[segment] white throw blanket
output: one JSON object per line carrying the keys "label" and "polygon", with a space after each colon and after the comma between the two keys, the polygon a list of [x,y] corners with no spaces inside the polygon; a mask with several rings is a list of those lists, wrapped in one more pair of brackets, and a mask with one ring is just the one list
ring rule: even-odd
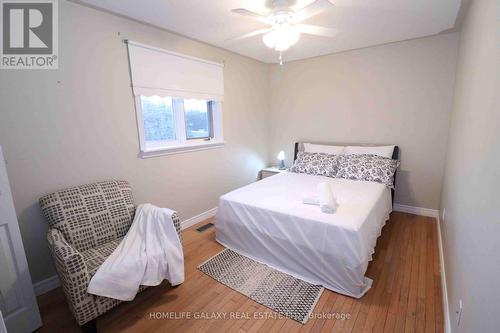
{"label": "white throw blanket", "polygon": [[116,299],[124,301],[134,300],[140,285],[153,286],[159,285],[165,278],[174,286],[180,284],[184,281],[184,259],[182,245],[172,220],[173,210],[157,207],[150,204],[138,205],[134,220],[128,232],[116,249],[103,263],[90,281],[87,291],[92,294]]}

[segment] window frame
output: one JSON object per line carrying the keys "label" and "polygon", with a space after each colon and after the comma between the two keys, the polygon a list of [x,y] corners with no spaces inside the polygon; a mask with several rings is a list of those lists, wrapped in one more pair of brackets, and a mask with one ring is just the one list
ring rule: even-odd
{"label": "window frame", "polygon": [[139,157],[146,158],[209,149],[223,147],[224,143],[222,129],[222,102],[219,101],[207,100],[207,109],[211,115],[211,137],[207,138],[194,138],[188,139],[186,133],[186,128],[184,104],[184,98],[178,98],[172,97],[172,107],[174,123],[174,130],[176,134],[176,140],[159,141],[154,143],[152,148],[151,143],[147,143],[145,139],[144,119],[143,117],[141,97],[152,97],[145,95],[137,95],[135,98],[135,105],[139,139],[140,147]]}

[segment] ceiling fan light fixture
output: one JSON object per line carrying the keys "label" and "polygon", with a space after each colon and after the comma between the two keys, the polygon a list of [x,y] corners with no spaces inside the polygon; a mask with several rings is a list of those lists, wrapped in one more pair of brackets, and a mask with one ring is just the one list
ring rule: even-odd
{"label": "ceiling fan light fixture", "polygon": [[329,0],[313,0],[307,5],[298,10],[294,9],[295,2],[288,0],[270,0],[272,9],[268,14],[259,14],[243,8],[237,8],[232,10],[232,12],[255,19],[270,26],[269,28],[257,30],[246,34],[239,38],[247,38],[263,34],[262,39],[263,43],[269,48],[279,52],[279,56],[280,64],[283,64],[282,52],[288,49],[293,45],[297,43],[302,33],[312,35],[327,37],[334,37],[337,30],[318,26],[302,24],[303,21],[329,8],[333,5]]}
{"label": "ceiling fan light fixture", "polygon": [[283,51],[287,50],[290,46],[294,45],[299,40],[300,36],[300,32],[297,28],[292,25],[286,24],[281,24],[274,27],[270,32],[266,33],[263,37],[263,41],[266,46],[274,49],[277,51]]}

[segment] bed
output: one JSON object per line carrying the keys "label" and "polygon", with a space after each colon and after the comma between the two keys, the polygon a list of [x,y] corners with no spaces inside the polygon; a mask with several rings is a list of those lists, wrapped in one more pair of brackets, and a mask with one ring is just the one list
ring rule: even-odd
{"label": "bed", "polygon": [[[240,188],[224,195],[220,198],[216,218],[216,240],[227,248],[296,277],[342,294],[357,298],[362,297],[371,286],[372,280],[364,276],[375,249],[376,241],[392,210],[391,189],[377,182],[357,181],[289,172],[284,172]],[[315,206],[302,204],[302,199],[315,195],[317,186],[321,182],[329,182],[339,205],[336,214],[324,214]]]}

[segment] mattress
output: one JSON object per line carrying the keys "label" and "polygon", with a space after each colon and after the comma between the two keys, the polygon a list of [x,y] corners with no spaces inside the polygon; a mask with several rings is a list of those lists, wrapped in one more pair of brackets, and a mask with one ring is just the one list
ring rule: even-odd
{"label": "mattress", "polygon": [[[221,196],[216,216],[216,240],[227,248],[303,280],[352,297],[359,298],[371,287],[372,280],[364,276],[369,262],[372,258],[377,239],[392,209],[390,189],[381,184],[373,182],[357,181],[285,172],[248,185]],[[316,187],[319,182],[329,182],[339,205],[335,214],[323,214],[317,206],[302,204],[304,198],[316,195]]]}

